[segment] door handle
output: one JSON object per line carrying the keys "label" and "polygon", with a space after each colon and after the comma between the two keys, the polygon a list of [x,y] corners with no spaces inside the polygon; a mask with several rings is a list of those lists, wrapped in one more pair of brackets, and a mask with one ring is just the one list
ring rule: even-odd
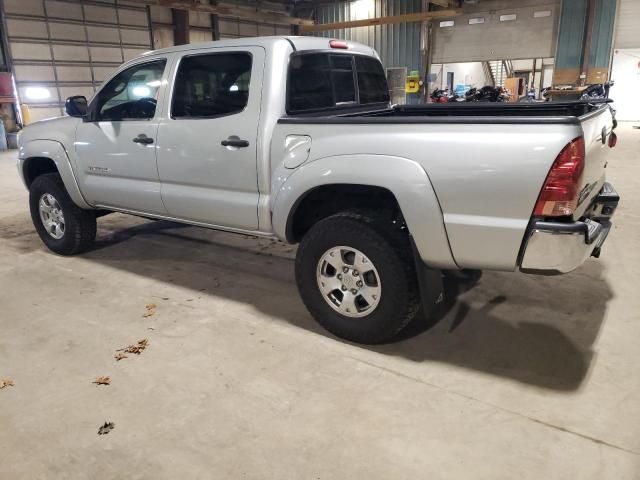
{"label": "door handle", "polygon": [[132,140],[134,141],[132,142],[147,145],[147,144],[151,144],[155,141],[153,139],[149,137],[144,134],[140,134]]}
{"label": "door handle", "polygon": [[244,148],[249,146],[249,141],[238,138],[240,137],[235,136],[231,136],[225,140],[221,141],[221,145],[225,147],[231,147]]}

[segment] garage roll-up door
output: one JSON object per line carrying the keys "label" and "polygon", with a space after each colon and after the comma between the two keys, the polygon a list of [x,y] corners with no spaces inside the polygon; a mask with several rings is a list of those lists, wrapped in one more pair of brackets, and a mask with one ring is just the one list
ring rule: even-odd
{"label": "garage roll-up door", "polygon": [[532,1],[520,2],[527,5],[515,8],[508,6],[516,2],[479,2],[477,7],[472,11],[465,9],[465,13],[447,21],[433,21],[433,63],[447,63],[477,61],[487,61],[499,59],[521,59],[554,57],[556,44],[559,9],[559,1],[548,0],[538,2]]}
{"label": "garage roll-up door", "polygon": [[88,98],[92,97],[96,89],[109,75],[122,62],[151,49],[151,41],[147,8],[124,2],[48,0],[3,0],[10,57],[20,102],[30,107],[32,120],[61,115],[63,111],[64,100],[70,95],[84,95]]}
{"label": "garage roll-up door", "polygon": [[622,49],[633,48],[640,48],[640,0],[621,0],[618,6],[618,11],[614,47]]}

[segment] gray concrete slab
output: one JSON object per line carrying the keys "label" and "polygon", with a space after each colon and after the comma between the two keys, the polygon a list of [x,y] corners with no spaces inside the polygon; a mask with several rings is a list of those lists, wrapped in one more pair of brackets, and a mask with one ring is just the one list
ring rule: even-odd
{"label": "gray concrete slab", "polygon": [[[640,479],[640,294],[640,197],[640,131],[621,124],[619,144],[608,166],[608,176],[623,197],[612,233],[599,260],[591,259],[575,273],[555,278],[486,272],[477,286],[463,293],[437,323],[417,322],[403,340],[374,348],[343,343],[317,327],[299,300],[293,278],[293,248],[273,242],[113,214],[100,219],[96,249],[80,257],[64,258],[47,253],[35,234],[28,215],[27,196],[15,173],[15,151],[0,156],[0,378],[11,378],[16,385],[0,390],[0,478],[24,479],[53,478],[242,478],[265,479],[338,478],[627,479]],[[115,362],[114,350],[148,337],[150,345],[141,355]],[[109,435],[97,436],[98,427],[107,420],[116,424]],[[111,386],[98,386],[90,383],[99,375],[110,375]],[[143,318],[148,303],[157,304],[155,315]]]}

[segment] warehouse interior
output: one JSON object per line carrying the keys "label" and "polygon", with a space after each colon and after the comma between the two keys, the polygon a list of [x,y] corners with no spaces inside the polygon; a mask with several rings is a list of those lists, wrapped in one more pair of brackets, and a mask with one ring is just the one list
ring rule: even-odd
{"label": "warehouse interior", "polygon": [[[640,302],[636,286],[640,281],[640,196],[640,0],[0,0],[0,94],[0,478],[114,478],[387,479],[391,478],[564,479],[640,479],[640,358]],[[18,144],[30,127],[53,117],[69,117],[69,97],[84,96],[89,104],[123,64],[152,50],[216,46],[210,42],[272,36],[318,38],[364,45],[375,49],[387,77],[390,109],[444,103],[496,102],[538,106],[564,102],[606,103],[615,115],[615,141],[607,143],[606,176],[621,198],[601,258],[588,258],[579,268],[563,275],[531,275],[519,272],[462,270],[444,278],[442,302],[435,316],[422,310],[393,341],[370,346],[345,340],[319,327],[296,291],[297,245],[238,229],[200,228],[198,222],[179,223],[132,209],[131,216],[116,210],[98,214],[95,245],[73,258],[52,254],[41,241],[29,211],[29,193],[15,167],[24,149]],[[513,126],[491,124],[506,142],[487,136],[497,154],[529,138],[529,132],[506,138]],[[470,140],[445,126],[425,136],[463,145]],[[462,182],[475,174],[450,167],[447,171]],[[480,185],[493,168],[487,162],[474,178]]]}

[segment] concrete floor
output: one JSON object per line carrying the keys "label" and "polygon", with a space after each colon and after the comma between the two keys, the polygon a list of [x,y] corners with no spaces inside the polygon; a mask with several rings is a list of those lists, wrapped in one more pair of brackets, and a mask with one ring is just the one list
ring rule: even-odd
{"label": "concrete floor", "polygon": [[[343,479],[640,479],[640,208],[640,131],[621,125],[619,142],[608,168],[609,178],[624,198],[601,260],[592,259],[576,272],[557,278],[486,272],[478,285],[460,295],[448,313],[435,325],[417,322],[401,342],[374,348],[348,344],[331,337],[313,323],[297,295],[293,277],[293,248],[270,242],[115,214],[100,219],[96,250],[76,258],[60,258],[46,251],[33,230],[28,212],[27,194],[19,183],[14,164],[15,151],[0,156],[0,378],[11,378],[15,385],[0,390],[0,478],[158,479],[162,478]],[[141,355],[115,362],[114,350],[148,337],[150,345]],[[116,423],[109,435],[96,435],[104,421]],[[101,374],[112,377],[109,387],[90,383]],[[143,318],[148,303],[158,304],[155,315]]]}

